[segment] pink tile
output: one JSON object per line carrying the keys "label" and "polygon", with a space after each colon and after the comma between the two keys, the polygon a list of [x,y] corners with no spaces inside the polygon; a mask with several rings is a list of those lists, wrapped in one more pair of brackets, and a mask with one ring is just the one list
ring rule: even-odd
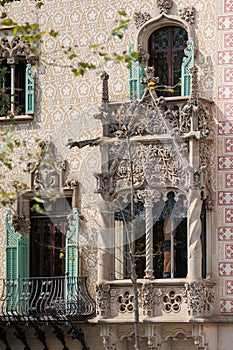
{"label": "pink tile", "polygon": [[218,170],[232,170],[233,168],[233,156],[219,156],[218,159]]}
{"label": "pink tile", "polygon": [[227,188],[231,188],[233,191],[233,173],[227,173],[225,176],[225,187]]}
{"label": "pink tile", "polygon": [[218,229],[218,240],[221,241],[232,241],[233,239],[233,226],[230,227],[226,226],[220,226]]}
{"label": "pink tile", "polygon": [[233,12],[233,1],[231,0],[224,0],[224,11],[225,13],[232,12]]}
{"label": "pink tile", "polygon": [[218,268],[220,277],[221,276],[233,276],[233,262],[220,262]]}
{"label": "pink tile", "polygon": [[228,121],[219,121],[218,124],[218,135],[222,135],[226,136],[229,135],[233,135],[233,121],[232,123]]}
{"label": "pink tile", "polygon": [[218,205],[232,205],[233,203],[233,192],[227,191],[219,191],[218,194]]}
{"label": "pink tile", "polygon": [[233,29],[233,16],[219,16],[218,21],[218,29],[221,30],[228,30]]}
{"label": "pink tile", "polygon": [[[218,88],[218,96],[219,100],[233,100],[233,86],[229,85],[230,86],[222,86]],[[232,63],[233,65],[233,60]]]}
{"label": "pink tile", "polygon": [[224,109],[225,111],[225,116],[229,118],[233,118],[233,104],[231,103],[225,103]]}
{"label": "pink tile", "polygon": [[218,51],[218,64],[221,65],[232,65],[233,63],[233,51],[231,50],[226,50],[222,51]]}
{"label": "pink tile", "polygon": [[226,208],[225,211],[225,222],[228,223],[233,223],[233,209],[229,208]]}
{"label": "pink tile", "polygon": [[227,244],[225,247],[225,255],[226,259],[233,259],[233,244]]}
{"label": "pink tile", "polygon": [[232,314],[233,312],[233,299],[221,299],[220,302],[220,312],[223,314]]}
{"label": "pink tile", "polygon": [[226,139],[225,140],[225,152],[233,152],[233,138],[228,138]]}
{"label": "pink tile", "polygon": [[227,48],[233,47],[233,33],[228,33],[224,34],[224,46]]}
{"label": "pink tile", "polygon": [[233,280],[227,280],[226,283],[226,294],[233,294]]}

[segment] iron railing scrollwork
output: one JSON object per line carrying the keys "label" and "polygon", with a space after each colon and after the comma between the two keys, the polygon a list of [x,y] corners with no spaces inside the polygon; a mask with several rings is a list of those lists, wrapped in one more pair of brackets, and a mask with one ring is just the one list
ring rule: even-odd
{"label": "iron railing scrollwork", "polygon": [[13,279],[0,279],[0,316],[5,317],[26,317],[38,319],[63,319],[70,317],[81,319],[89,318],[95,314],[95,303],[89,294],[86,285],[86,278],[82,277],[74,277],[65,276],[61,277],[48,277]]}

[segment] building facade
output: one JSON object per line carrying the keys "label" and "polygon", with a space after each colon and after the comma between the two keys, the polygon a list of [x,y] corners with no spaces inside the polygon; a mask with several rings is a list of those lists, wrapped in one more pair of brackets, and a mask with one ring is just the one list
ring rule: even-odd
{"label": "building facade", "polygon": [[[4,171],[3,184],[13,185],[17,198],[13,208],[1,207],[0,326],[0,349],[88,349],[129,350],[134,348],[164,350],[175,349],[223,350],[231,347],[233,314],[232,195],[232,144],[233,94],[232,90],[233,10],[232,1],[186,0],[153,1],[55,0],[36,1],[22,0],[7,4],[5,10],[16,23],[37,23],[36,30],[45,32],[40,43],[26,40],[11,27],[2,26],[0,40],[1,88],[9,97],[1,97],[0,124],[6,130],[14,130],[22,143],[13,154],[13,170]],[[79,62],[87,62],[96,66],[78,77]],[[119,23],[129,17],[128,27],[121,39],[122,29]]]}

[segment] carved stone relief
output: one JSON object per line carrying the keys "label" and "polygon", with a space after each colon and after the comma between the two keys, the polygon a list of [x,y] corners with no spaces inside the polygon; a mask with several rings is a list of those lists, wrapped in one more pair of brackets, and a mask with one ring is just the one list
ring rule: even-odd
{"label": "carved stone relief", "polygon": [[171,0],[157,0],[157,5],[160,10],[161,14],[162,12],[167,13],[170,8],[172,7],[173,3],[173,1]]}
{"label": "carved stone relief", "polygon": [[184,8],[179,10],[179,16],[183,19],[190,24],[193,24],[195,21],[195,8],[193,7],[186,7]]}
{"label": "carved stone relief", "polygon": [[174,289],[173,289],[166,293],[162,298],[164,310],[166,313],[175,312],[175,313],[180,312],[181,308],[181,304],[183,303],[183,295],[182,291],[178,291]]}
{"label": "carved stone relief", "polygon": [[104,282],[101,282],[96,285],[96,315],[101,318],[105,318],[110,316],[110,285]]}
{"label": "carved stone relief", "polygon": [[30,229],[30,222],[27,220],[26,220],[24,216],[19,215],[15,214],[12,218],[12,225],[16,232],[20,233],[22,236],[26,236],[29,235]]}
{"label": "carved stone relief", "polygon": [[214,301],[214,292],[212,287],[207,287],[200,281],[193,281],[195,282],[186,283],[185,302],[187,303],[188,307],[188,313],[190,316],[197,317],[203,316],[205,310],[206,311],[210,311]]}
{"label": "carved stone relief", "polygon": [[56,191],[61,189],[65,184],[65,172],[67,168],[67,163],[59,157],[53,144],[47,141],[44,141],[39,144],[40,148],[40,154],[39,158],[37,162],[28,164],[28,170],[31,175],[31,190],[40,191],[54,190]]}
{"label": "carved stone relief", "polygon": [[19,36],[9,37],[5,37],[5,36],[0,38],[0,56],[3,58],[7,58],[7,63],[9,64],[13,64],[17,63],[16,57],[19,56],[23,56],[27,58],[28,62],[33,64],[36,60],[36,56],[28,49],[29,45],[26,41],[22,40]]}
{"label": "carved stone relief", "polygon": [[151,283],[146,283],[142,285],[141,292],[141,300],[143,312],[143,316],[153,317],[154,316],[154,308],[155,304],[159,304],[161,301],[162,291],[161,289],[156,287]]}
{"label": "carved stone relief", "polygon": [[151,15],[149,13],[145,12],[144,13],[140,12],[135,12],[134,16],[134,20],[136,28],[138,29],[145,23],[149,20],[151,19]]}

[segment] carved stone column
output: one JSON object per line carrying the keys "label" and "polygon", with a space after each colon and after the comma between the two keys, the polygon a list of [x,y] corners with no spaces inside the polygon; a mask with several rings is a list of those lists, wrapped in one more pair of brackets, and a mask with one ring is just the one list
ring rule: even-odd
{"label": "carved stone column", "polygon": [[191,189],[190,192],[188,208],[188,278],[192,281],[201,279],[202,275],[202,251],[201,238],[202,226],[201,219],[202,201],[200,191],[199,189]]}
{"label": "carved stone column", "polygon": [[153,279],[153,211],[152,213],[153,208],[153,204],[152,199],[147,196],[145,199],[145,204],[144,204],[146,212],[146,261],[145,278],[149,279]]}
{"label": "carved stone column", "polygon": [[160,328],[162,327],[155,325],[149,324],[145,326],[145,335],[148,339],[147,345],[148,343],[148,349],[155,350],[161,350],[161,344],[162,342],[160,332],[161,332]]}
{"label": "carved stone column", "polygon": [[107,280],[113,280],[115,276],[115,264],[114,255],[115,239],[114,216],[114,212],[111,211],[111,207],[110,203],[106,202],[102,203],[101,214],[101,221],[98,245],[98,263],[99,261],[98,269],[98,281]]}
{"label": "carved stone column", "polygon": [[101,336],[103,337],[103,341],[104,347],[106,350],[117,350],[118,348],[116,331],[116,327],[114,326],[107,325],[101,327]]}

